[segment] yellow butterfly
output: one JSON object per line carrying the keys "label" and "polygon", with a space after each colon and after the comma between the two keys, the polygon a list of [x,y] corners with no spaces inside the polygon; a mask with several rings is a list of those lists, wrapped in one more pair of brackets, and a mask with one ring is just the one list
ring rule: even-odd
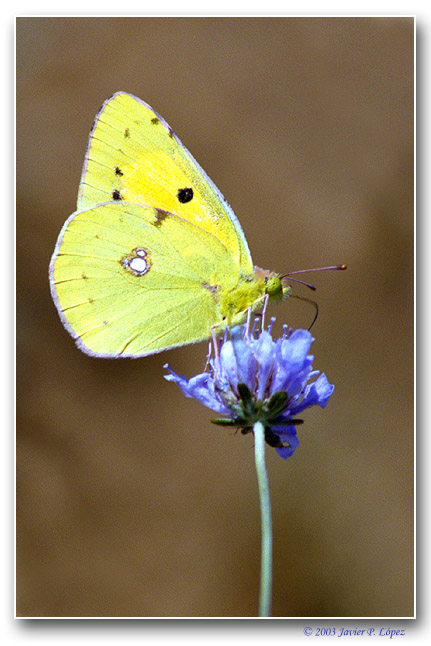
{"label": "yellow butterfly", "polygon": [[238,221],[227,201],[162,118],[140,99],[124,92],[118,92],[105,102],[96,118],[91,131],[79,188],[77,211],[70,216],[60,233],[50,265],[51,292],[62,322],[81,350],[93,356],[110,358],[146,356],[170,348],[210,338],[212,328],[217,332],[244,321],[248,309],[257,310],[266,299],[280,299],[290,294],[290,289],[277,274],[254,267],[245,237]]}

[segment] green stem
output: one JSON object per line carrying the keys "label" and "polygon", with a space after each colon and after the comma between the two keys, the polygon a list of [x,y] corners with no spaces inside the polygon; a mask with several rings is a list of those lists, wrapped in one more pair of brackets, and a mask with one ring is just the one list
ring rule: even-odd
{"label": "green stem", "polygon": [[257,475],[260,501],[262,542],[261,547],[261,573],[260,582],[259,617],[271,617],[272,580],[272,530],[271,507],[268,478],[265,463],[265,434],[263,425],[260,421],[256,421],[253,428],[255,443],[255,460]]}

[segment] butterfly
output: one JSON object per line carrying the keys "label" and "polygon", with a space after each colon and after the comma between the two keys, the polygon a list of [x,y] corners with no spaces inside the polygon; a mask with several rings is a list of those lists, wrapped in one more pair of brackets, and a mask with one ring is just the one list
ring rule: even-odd
{"label": "butterfly", "polygon": [[109,358],[146,356],[174,347],[204,340],[221,331],[244,321],[248,310],[256,311],[268,300],[277,300],[289,296],[290,288],[279,275],[253,266],[249,249],[239,222],[227,201],[160,115],[144,102],[131,94],[119,91],[105,102],[96,117],[89,138],[78,194],[77,209],[65,223],[59,235],[49,269],[51,293],[62,322],[81,350],[92,356]]}

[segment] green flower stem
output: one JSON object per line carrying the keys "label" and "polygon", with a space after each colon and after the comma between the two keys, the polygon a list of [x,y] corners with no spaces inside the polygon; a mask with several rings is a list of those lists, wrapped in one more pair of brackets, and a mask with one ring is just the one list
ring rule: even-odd
{"label": "green flower stem", "polygon": [[265,433],[263,423],[257,420],[253,427],[255,446],[255,460],[257,475],[259,492],[261,513],[261,530],[262,534],[261,555],[261,575],[260,582],[259,617],[267,617],[271,616],[272,583],[272,528],[271,507],[268,478],[265,463]]}

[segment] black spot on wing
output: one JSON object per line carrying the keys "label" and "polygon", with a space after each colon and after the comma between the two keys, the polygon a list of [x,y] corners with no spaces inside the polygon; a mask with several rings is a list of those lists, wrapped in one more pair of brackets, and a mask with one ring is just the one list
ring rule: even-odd
{"label": "black spot on wing", "polygon": [[161,209],[155,209],[155,217],[154,226],[159,227],[160,227],[165,219],[170,216],[170,213]]}
{"label": "black spot on wing", "polygon": [[118,176],[123,176],[123,173],[119,167],[117,166],[115,169],[115,174]]}
{"label": "black spot on wing", "polygon": [[216,302],[218,302],[218,294],[220,287],[220,285],[212,285],[206,282],[202,282],[202,286],[210,292]]}
{"label": "black spot on wing", "polygon": [[193,189],[190,187],[185,187],[187,188],[182,188],[178,190],[177,196],[180,203],[184,204],[190,202],[193,198],[194,192],[193,194]]}
{"label": "black spot on wing", "polygon": [[112,194],[112,197],[114,201],[122,200],[122,197],[120,193],[121,192],[116,189],[115,189]]}
{"label": "black spot on wing", "polygon": [[155,117],[151,119],[151,123],[154,125],[158,125],[160,122],[160,120],[156,117]]}
{"label": "black spot on wing", "polygon": [[124,132],[124,137],[126,138],[130,137],[130,132],[129,128],[126,128]]}

